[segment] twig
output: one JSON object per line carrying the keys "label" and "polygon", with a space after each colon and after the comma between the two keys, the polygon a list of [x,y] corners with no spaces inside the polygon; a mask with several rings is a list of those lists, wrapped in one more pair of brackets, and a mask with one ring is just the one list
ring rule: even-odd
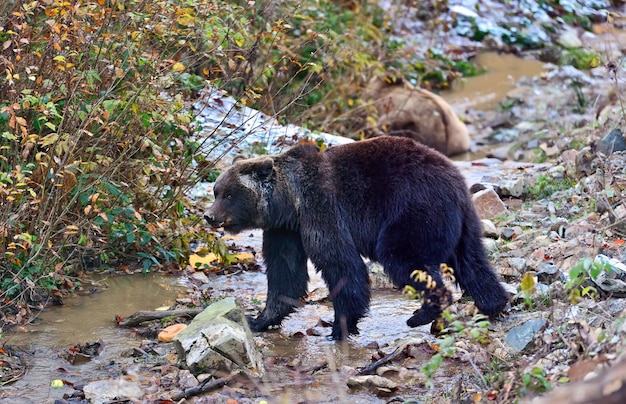
{"label": "twig", "polygon": [[184,309],[160,311],[139,311],[126,318],[119,321],[118,325],[121,326],[128,327],[141,324],[142,322],[160,319],[167,317],[174,317],[181,316],[193,318],[204,310],[203,308],[196,308],[192,309]]}

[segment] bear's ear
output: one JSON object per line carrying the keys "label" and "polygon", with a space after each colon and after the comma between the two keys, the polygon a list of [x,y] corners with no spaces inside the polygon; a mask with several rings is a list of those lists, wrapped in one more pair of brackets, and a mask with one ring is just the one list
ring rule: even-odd
{"label": "bear's ear", "polygon": [[255,165],[254,169],[255,173],[261,181],[262,180],[266,179],[271,175],[273,171],[273,159],[269,157],[265,157],[259,162]]}

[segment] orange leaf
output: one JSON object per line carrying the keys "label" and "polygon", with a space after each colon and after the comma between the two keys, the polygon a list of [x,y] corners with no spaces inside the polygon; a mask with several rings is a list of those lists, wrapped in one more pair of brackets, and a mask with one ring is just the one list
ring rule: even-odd
{"label": "orange leaf", "polygon": [[615,241],[614,239],[614,244],[617,245],[624,245],[625,241],[622,239],[616,239]]}

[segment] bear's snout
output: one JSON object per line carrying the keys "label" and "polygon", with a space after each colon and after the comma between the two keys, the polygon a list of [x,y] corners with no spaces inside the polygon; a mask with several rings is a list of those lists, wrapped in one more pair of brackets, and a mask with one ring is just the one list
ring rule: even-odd
{"label": "bear's snout", "polygon": [[211,211],[205,212],[205,216],[204,214],[205,219],[210,226],[215,227],[221,227],[223,223],[223,220],[220,220],[217,218],[215,216]]}

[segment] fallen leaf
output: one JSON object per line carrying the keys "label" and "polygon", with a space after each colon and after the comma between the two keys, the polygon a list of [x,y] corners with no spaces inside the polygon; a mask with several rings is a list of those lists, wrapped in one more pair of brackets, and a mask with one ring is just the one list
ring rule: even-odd
{"label": "fallen leaf", "polygon": [[203,256],[197,254],[193,254],[189,256],[189,261],[190,265],[194,268],[201,268],[205,265],[209,265],[213,262],[218,260],[218,256],[214,253],[210,253]]}

